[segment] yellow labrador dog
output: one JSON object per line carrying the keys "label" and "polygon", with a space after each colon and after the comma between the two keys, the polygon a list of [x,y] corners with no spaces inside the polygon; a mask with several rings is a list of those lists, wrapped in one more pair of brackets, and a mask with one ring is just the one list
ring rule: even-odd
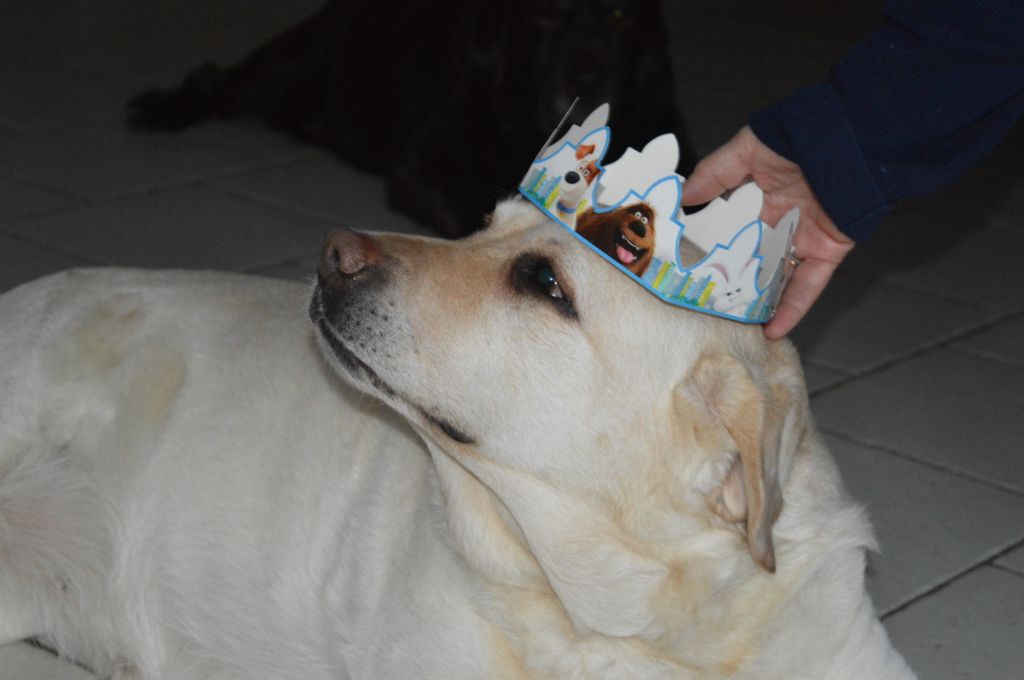
{"label": "yellow labrador dog", "polygon": [[914,677],[889,643],[863,587],[864,556],[873,539],[863,512],[845,496],[834,465],[812,426],[797,356],[789,344],[764,342],[760,329],[672,308],[626,279],[523,201],[500,204],[487,230],[461,242],[337,232],[328,236],[315,292],[284,282],[222,274],[73,271],[24,286],[0,297],[0,642],[35,636],[107,677],[174,680],[469,679],[895,680]]}

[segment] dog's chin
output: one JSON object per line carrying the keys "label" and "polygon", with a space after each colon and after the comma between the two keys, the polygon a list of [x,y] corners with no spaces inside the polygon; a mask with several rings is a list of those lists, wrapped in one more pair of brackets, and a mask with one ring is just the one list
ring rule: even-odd
{"label": "dog's chin", "polygon": [[316,286],[309,307],[309,316],[314,325],[318,343],[328,362],[334,367],[337,374],[354,388],[388,404],[408,419],[410,423],[429,435],[433,429],[439,430],[448,438],[462,444],[474,444],[473,438],[446,419],[404,397],[381,377],[374,369],[361,359],[340,339],[328,320],[323,307],[321,288]]}

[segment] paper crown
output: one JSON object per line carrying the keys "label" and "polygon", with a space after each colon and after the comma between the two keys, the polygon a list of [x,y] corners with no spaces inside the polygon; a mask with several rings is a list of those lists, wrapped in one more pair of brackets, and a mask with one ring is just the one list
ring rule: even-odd
{"label": "paper crown", "polygon": [[773,228],[759,219],[763,201],[762,191],[752,182],[739,187],[727,199],[717,198],[697,213],[685,214],[680,207],[684,180],[676,171],[680,149],[674,134],[661,135],[650,142],[639,152],[629,147],[617,161],[602,164],[612,134],[607,125],[609,106],[604,103],[555,142],[558,126],[540,152],[519,187],[519,192],[548,216],[641,285],[670,304],[743,322],[758,323],[770,320],[791,272],[792,241],[800,210],[792,209]]}

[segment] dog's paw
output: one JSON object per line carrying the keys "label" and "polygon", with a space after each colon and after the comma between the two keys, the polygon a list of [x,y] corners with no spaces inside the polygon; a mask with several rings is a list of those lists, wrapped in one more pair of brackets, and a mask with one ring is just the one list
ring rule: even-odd
{"label": "dog's paw", "polygon": [[189,126],[207,118],[214,114],[214,103],[220,80],[221,69],[211,64],[205,64],[191,73],[180,88],[147,90],[131,98],[126,105],[126,119],[131,128],[149,130],[178,130]]}

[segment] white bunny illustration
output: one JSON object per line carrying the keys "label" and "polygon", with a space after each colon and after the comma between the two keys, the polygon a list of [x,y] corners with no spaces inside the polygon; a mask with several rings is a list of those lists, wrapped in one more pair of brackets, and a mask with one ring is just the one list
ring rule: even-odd
{"label": "white bunny illustration", "polygon": [[698,279],[706,277],[714,284],[710,299],[710,307],[715,311],[733,316],[745,317],[749,306],[759,298],[761,294],[757,284],[757,276],[761,259],[757,255],[761,226],[759,222],[753,222],[741,231],[728,246],[716,246],[709,255],[692,269],[692,275]]}

